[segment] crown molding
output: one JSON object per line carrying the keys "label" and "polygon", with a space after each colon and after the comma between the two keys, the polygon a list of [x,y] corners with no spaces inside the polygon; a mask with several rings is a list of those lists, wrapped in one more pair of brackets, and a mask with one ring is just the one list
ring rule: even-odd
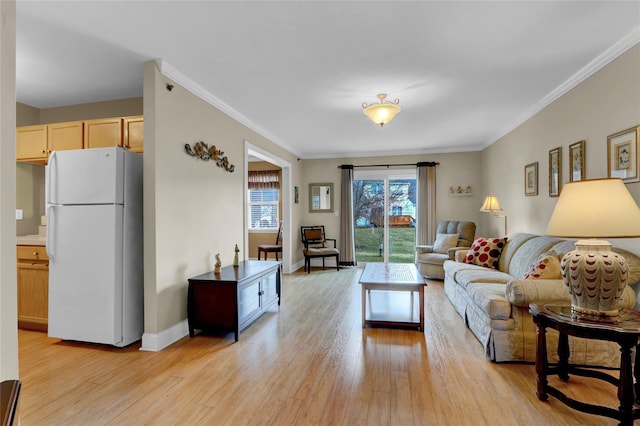
{"label": "crown molding", "polygon": [[483,148],[486,148],[518,127],[559,98],[581,83],[624,53],[631,48],[640,42],[640,26],[638,26],[628,33],[628,34],[595,58],[563,83],[557,87],[530,108],[511,124],[489,141]]}
{"label": "crown molding", "polygon": [[299,156],[293,147],[271,134],[263,128],[225,103],[194,81],[182,73],[162,59],[156,59],[155,62],[161,74],[169,78],[195,95],[253,131],[279,146],[287,150],[294,155]]}

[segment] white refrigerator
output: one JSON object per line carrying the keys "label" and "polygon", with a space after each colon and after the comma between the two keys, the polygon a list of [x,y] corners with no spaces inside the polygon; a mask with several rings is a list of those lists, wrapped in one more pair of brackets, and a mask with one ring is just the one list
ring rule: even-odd
{"label": "white refrigerator", "polygon": [[94,149],[58,151],[51,154],[45,173],[45,189],[47,205],[47,233],[46,246],[49,259],[49,307],[48,336],[62,339],[111,345],[122,347],[141,339],[143,331],[143,253],[142,212],[142,155],[119,148],[99,148]]}

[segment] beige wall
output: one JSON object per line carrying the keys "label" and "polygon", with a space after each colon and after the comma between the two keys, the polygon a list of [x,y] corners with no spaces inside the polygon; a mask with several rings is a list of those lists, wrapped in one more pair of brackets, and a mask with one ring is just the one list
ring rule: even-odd
{"label": "beige wall", "polygon": [[[436,217],[437,221],[446,219],[455,220],[469,220],[478,223],[480,218],[479,209],[484,198],[482,190],[478,177],[481,173],[480,152],[467,152],[406,156],[374,157],[301,160],[304,171],[304,177],[300,190],[300,204],[303,210],[303,225],[324,225],[328,237],[340,239],[339,230],[341,203],[340,197],[341,179],[341,172],[338,167],[343,164],[363,165],[382,164],[412,164],[431,161],[439,162],[436,173]],[[320,183],[331,181],[334,185],[334,197],[335,211],[331,213],[309,213],[309,203],[308,188],[310,183]],[[465,188],[472,185],[473,195],[468,197],[449,197],[449,187],[454,186],[461,186]],[[298,255],[297,260],[302,261],[302,244],[298,241],[298,249],[293,253]],[[368,168],[365,170],[375,170],[375,168]],[[415,166],[409,168],[415,171]]]}
{"label": "beige wall", "polygon": [[[224,267],[233,263],[235,243],[239,246],[241,260],[249,257],[243,245],[245,228],[244,221],[245,204],[244,189],[244,143],[247,141],[288,161],[296,158],[231,118],[174,82],[173,91],[166,91],[165,84],[170,81],[158,71],[155,62],[147,62],[144,71],[145,149],[144,160],[145,304],[145,334],[154,334],[164,331],[186,319],[187,278],[212,270],[215,262],[214,255],[219,252]],[[235,173],[227,173],[210,162],[205,162],[187,155],[184,150],[185,143],[193,144],[198,141],[214,144],[226,154],[235,166]],[[298,165],[292,167],[293,180],[298,179]],[[290,221],[296,223],[300,220],[293,216]]]}
{"label": "beige wall", "polygon": [[130,98],[124,99],[76,105],[44,109],[40,110],[40,124],[44,124],[69,121],[83,120],[104,118],[143,115],[143,98]]}
{"label": "beige wall", "polygon": [[[520,232],[544,233],[557,199],[548,196],[548,151],[556,147],[562,147],[562,183],[569,182],[568,146],[578,141],[586,139],[586,179],[607,177],[607,136],[640,123],[640,45],[636,45],[625,53],[482,152],[482,179],[486,191],[494,192],[498,198],[509,219],[509,233]],[[524,166],[535,161],[539,162],[539,196],[524,197]],[[494,235],[501,233],[501,223],[487,215],[482,218],[482,227]],[[640,239],[614,241],[615,245],[622,246],[636,253],[640,253]],[[632,183],[627,185],[637,202],[640,201],[640,183]]]}
{"label": "beige wall", "polygon": [[40,110],[34,107],[29,106],[25,104],[20,103],[16,103],[16,126],[24,126],[40,124]]}
{"label": "beige wall", "polygon": [[0,197],[2,201],[0,205],[0,380],[18,378],[17,304],[16,249],[15,201],[16,197],[15,140],[16,111],[15,60],[16,55],[15,32],[15,1],[1,1],[0,6],[0,170]]}
{"label": "beige wall", "polygon": [[26,163],[16,163],[16,209],[23,209],[23,220],[16,220],[16,235],[31,235],[38,234],[41,216],[45,214],[44,174],[45,166],[41,165]]}

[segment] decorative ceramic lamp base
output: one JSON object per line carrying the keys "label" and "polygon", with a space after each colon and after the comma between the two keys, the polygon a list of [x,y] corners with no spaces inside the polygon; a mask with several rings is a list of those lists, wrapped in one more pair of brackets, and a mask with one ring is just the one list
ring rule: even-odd
{"label": "decorative ceramic lamp base", "polygon": [[628,281],[629,269],[624,257],[611,251],[611,243],[601,240],[581,240],[576,242],[576,249],[566,254],[561,261],[562,274],[570,294],[572,309],[576,313],[589,315],[604,316],[615,316],[619,314],[618,301]]}

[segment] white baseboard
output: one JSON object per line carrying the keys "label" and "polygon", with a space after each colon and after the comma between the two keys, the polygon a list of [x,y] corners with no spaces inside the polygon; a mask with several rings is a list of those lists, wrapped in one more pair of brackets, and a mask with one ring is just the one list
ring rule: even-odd
{"label": "white baseboard", "polygon": [[159,333],[144,333],[142,337],[142,344],[140,350],[143,351],[149,351],[158,352],[179,340],[189,335],[187,318],[167,329],[162,331]]}
{"label": "white baseboard", "polygon": [[294,272],[300,269],[304,268],[304,260],[302,260],[292,265],[292,271],[290,272]]}

